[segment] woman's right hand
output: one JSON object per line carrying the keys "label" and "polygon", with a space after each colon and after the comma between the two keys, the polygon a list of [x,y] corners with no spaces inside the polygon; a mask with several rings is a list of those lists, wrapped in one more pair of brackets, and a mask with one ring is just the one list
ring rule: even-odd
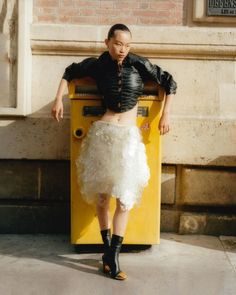
{"label": "woman's right hand", "polygon": [[55,99],[54,103],[52,107],[51,113],[53,117],[57,120],[58,123],[59,121],[59,120],[63,118],[63,104],[62,99]]}

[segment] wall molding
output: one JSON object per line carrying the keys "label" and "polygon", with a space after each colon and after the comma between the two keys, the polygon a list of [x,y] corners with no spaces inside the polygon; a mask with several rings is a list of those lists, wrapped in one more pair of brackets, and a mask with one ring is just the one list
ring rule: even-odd
{"label": "wall molding", "polygon": [[[236,30],[224,29],[218,29],[171,27],[141,27],[133,26],[131,30],[133,34],[132,52],[152,58],[183,59],[200,59],[223,60],[235,60],[236,56]],[[62,27],[59,25],[48,25],[34,24],[31,28],[31,44],[32,54],[37,55],[55,55],[78,56],[96,56],[106,49],[104,41],[108,27],[82,26],[70,25]]]}
{"label": "wall molding", "polygon": [[[222,45],[218,46],[211,45],[171,44],[147,44],[149,45],[133,43],[132,48],[132,52],[151,58],[183,59],[200,59],[223,60],[234,60],[236,57],[236,50],[235,46],[227,46]],[[106,49],[102,42],[77,42],[55,41],[31,40],[32,55],[55,55],[78,56],[94,56],[98,55]]]}

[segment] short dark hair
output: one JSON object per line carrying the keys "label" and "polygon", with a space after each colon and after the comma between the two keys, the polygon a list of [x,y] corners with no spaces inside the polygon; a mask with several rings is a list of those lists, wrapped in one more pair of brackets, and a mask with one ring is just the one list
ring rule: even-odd
{"label": "short dark hair", "polygon": [[116,24],[114,25],[110,28],[110,29],[108,33],[108,40],[112,38],[113,37],[114,37],[116,29],[117,30],[119,30],[129,32],[131,36],[131,32],[127,26],[123,24]]}

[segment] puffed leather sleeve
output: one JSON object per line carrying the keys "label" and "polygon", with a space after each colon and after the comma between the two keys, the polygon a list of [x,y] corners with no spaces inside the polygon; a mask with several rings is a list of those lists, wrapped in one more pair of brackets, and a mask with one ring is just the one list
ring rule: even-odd
{"label": "puffed leather sleeve", "polygon": [[94,78],[96,74],[96,66],[97,58],[87,58],[82,61],[78,63],[73,63],[67,67],[66,68],[62,77],[64,79],[68,81],[69,82],[74,79],[77,79],[82,78],[88,76]]}
{"label": "puffed leather sleeve", "polygon": [[141,57],[135,60],[137,61],[135,62],[136,66],[139,71],[141,76],[144,80],[148,80],[150,79],[157,82],[159,84],[164,87],[165,90],[167,95],[170,94],[176,94],[177,84],[174,80],[171,74],[166,71],[163,71],[160,67],[152,63],[146,58]]}

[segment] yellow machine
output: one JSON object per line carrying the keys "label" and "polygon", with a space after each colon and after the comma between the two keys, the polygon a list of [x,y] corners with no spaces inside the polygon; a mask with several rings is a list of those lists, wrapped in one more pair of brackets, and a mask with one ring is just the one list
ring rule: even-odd
{"label": "yellow machine", "polygon": [[[160,197],[161,175],[161,137],[159,133],[158,127],[164,95],[164,91],[155,82],[145,83],[144,95],[139,98],[139,104],[137,118],[137,125],[142,132],[143,140],[146,147],[148,162],[150,168],[151,176],[149,184],[144,190],[140,207],[134,207],[129,214],[129,219],[124,239],[124,244],[148,245],[160,243],[160,206],[161,202]],[[102,243],[98,220],[96,214],[96,209],[94,205],[89,205],[82,200],[77,182],[75,161],[78,156],[82,139],[86,134],[92,122],[100,119],[104,112],[104,109],[101,104],[101,98],[98,93],[95,81],[90,78],[82,78],[84,79],[74,80],[69,85],[69,97],[71,100],[71,243],[80,245],[85,244],[98,244]],[[115,198],[111,198],[111,215],[112,217],[115,209]]]}

